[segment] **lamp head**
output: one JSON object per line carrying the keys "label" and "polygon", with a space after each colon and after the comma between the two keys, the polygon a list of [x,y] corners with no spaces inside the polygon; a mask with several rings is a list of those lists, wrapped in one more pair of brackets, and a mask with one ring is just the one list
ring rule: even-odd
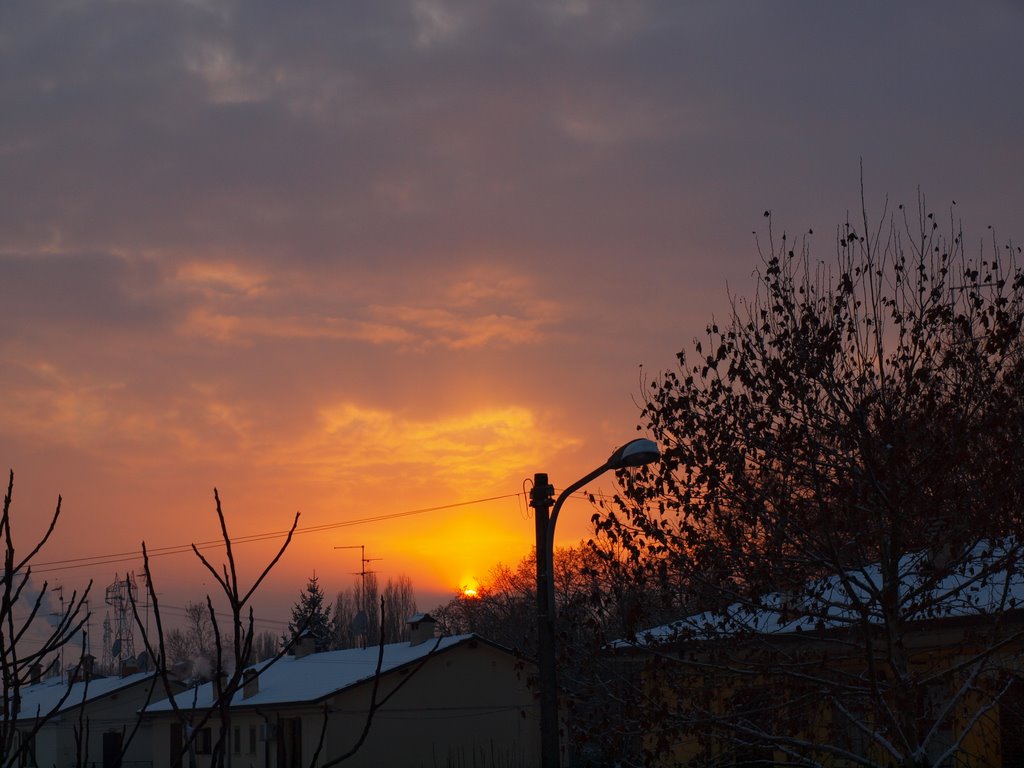
{"label": "lamp head", "polygon": [[660,450],[655,442],[646,438],[637,438],[618,448],[609,458],[607,462],[608,468],[615,470],[628,467],[639,467],[653,462],[660,458]]}

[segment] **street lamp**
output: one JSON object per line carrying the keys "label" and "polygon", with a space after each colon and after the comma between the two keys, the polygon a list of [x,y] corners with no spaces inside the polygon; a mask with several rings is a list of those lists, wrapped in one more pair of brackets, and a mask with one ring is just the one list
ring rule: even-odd
{"label": "street lamp", "polygon": [[547,473],[535,473],[530,505],[535,509],[538,630],[538,644],[541,716],[541,754],[543,768],[557,768],[560,762],[558,728],[557,680],[554,625],[555,615],[553,559],[554,534],[555,526],[560,509],[570,495],[606,471],[645,465],[659,459],[660,452],[655,442],[645,438],[637,438],[617,449],[606,462],[562,491],[552,506],[553,486],[549,484]]}

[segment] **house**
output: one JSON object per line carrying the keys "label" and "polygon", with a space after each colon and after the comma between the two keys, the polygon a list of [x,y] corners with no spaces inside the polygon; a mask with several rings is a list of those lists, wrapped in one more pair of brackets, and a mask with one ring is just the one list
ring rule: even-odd
{"label": "house", "polygon": [[[226,743],[232,765],[285,768],[323,765],[355,749],[345,766],[533,766],[539,763],[538,705],[529,680],[536,673],[511,651],[472,634],[434,638],[434,619],[421,613],[411,619],[412,641],[375,647],[314,653],[308,647],[275,661],[258,664],[245,671],[245,684],[230,704]],[[177,715],[170,699],[145,708],[153,732],[152,768],[170,768],[188,764],[187,735],[192,734],[191,746],[198,768],[210,765],[222,722],[212,709],[213,685],[208,683],[176,696]]]}
{"label": "house", "polygon": [[42,679],[38,668],[32,671],[37,681],[20,689],[20,705],[15,724],[22,751],[19,763],[28,766],[88,765],[105,768],[147,763],[151,752],[149,728],[140,721],[139,713],[147,704],[166,697],[163,685],[156,674],[150,671],[127,674],[119,677],[102,677],[92,675],[92,659],[87,655],[82,664],[72,669],[67,678],[62,675]]}
{"label": "house", "polygon": [[732,603],[645,631],[632,641],[618,641],[609,648],[625,668],[632,666],[647,700],[656,702],[646,718],[644,744],[648,762],[658,765],[767,765],[781,762],[835,765],[1024,766],[1024,578],[1015,544],[983,542],[940,568],[932,553],[914,552],[895,559],[888,580],[876,562],[808,582],[800,589],[739,597]]}

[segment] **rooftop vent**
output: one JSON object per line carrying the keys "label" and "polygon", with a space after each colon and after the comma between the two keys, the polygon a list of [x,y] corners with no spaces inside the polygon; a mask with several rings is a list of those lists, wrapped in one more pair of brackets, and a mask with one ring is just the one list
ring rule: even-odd
{"label": "rooftop vent", "polygon": [[315,652],[316,644],[313,634],[307,630],[300,635],[294,647],[294,655],[296,659],[305,657]]}
{"label": "rooftop vent", "polygon": [[243,699],[248,699],[255,695],[259,692],[258,675],[257,670],[253,669],[247,669],[243,671]]}
{"label": "rooftop vent", "polygon": [[416,613],[406,621],[409,626],[410,646],[415,646],[434,639],[435,633],[436,620],[427,613]]}

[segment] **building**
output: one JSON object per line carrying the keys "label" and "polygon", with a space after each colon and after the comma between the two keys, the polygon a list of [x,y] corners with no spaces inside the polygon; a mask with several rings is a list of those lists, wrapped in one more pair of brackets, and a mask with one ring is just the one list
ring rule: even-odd
{"label": "building", "polygon": [[909,553],[901,558],[888,581],[877,564],[869,564],[786,591],[751,596],[644,632],[633,642],[619,641],[609,649],[629,669],[649,702],[643,745],[650,763],[660,765],[759,765],[805,763],[837,766],[909,764],[965,768],[1024,765],[1024,577],[1015,557],[1005,557],[998,544],[983,542],[951,568],[939,567],[930,553]]}
{"label": "building", "polygon": [[[534,766],[539,764],[538,706],[531,685],[534,669],[509,650],[471,634],[442,638],[434,637],[434,619],[421,613],[411,619],[411,642],[317,653],[301,647],[295,655],[256,665],[245,672],[245,686],[231,701],[225,740],[231,764],[267,768],[293,768],[323,765],[355,749],[345,766]],[[170,700],[146,707],[146,718],[153,731],[153,768],[175,768],[189,763],[188,734],[198,768],[209,766],[220,735],[221,719],[212,708],[213,686],[208,683],[176,696],[177,714]]]}
{"label": "building", "polygon": [[[86,656],[82,665],[73,669],[68,679],[60,675],[41,680],[37,670],[33,674],[39,681],[19,689],[20,706],[15,725],[19,734],[20,764],[28,766],[62,766],[87,765],[102,768],[148,764],[152,750],[149,727],[140,720],[139,713],[146,705],[165,698],[164,686],[154,672],[137,672],[118,677],[93,677],[91,657]],[[84,734],[86,738],[79,740],[78,734]]]}

